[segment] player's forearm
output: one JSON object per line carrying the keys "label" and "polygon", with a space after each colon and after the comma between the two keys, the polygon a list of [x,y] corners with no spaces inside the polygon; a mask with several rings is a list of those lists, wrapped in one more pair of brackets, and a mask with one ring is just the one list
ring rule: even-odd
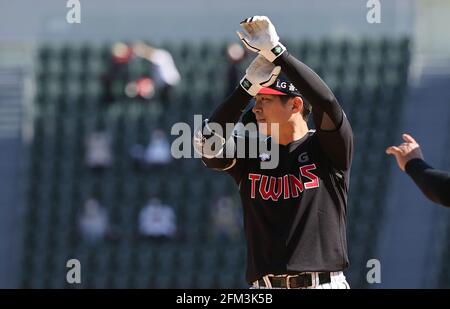
{"label": "player's forearm", "polygon": [[235,124],[239,119],[243,111],[247,106],[249,102],[252,97],[239,85],[228,98],[215,109],[209,119],[209,123],[218,123],[225,131],[226,123],[231,123]]}
{"label": "player's forearm", "polygon": [[274,64],[281,66],[282,70],[310,104],[311,104],[315,122],[318,128],[322,122],[323,113],[326,113],[337,129],[341,124],[343,115],[342,110],[333,93],[325,83],[313,70],[290,54],[286,51],[274,61]]}
{"label": "player's forearm", "polygon": [[413,159],[406,164],[405,169],[407,173],[414,181],[420,189],[428,198],[434,202],[450,208],[450,174],[446,172],[434,169],[421,159]]}
{"label": "player's forearm", "polygon": [[[234,127],[247,104],[251,96],[239,85],[228,98],[215,109],[210,118],[202,122],[202,126],[196,129],[194,141],[194,149],[205,159],[204,162],[208,167],[219,168],[223,169],[225,167],[229,165],[229,160],[216,160],[216,158],[225,152],[234,153],[234,142],[232,135]],[[233,124],[232,126],[227,126],[227,122]]]}

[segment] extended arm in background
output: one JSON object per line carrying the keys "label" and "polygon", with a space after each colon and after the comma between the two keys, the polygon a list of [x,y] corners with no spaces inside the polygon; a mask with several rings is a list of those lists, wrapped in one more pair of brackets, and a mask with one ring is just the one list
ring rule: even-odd
{"label": "extended arm in background", "polygon": [[395,156],[398,165],[401,170],[406,172],[413,180],[427,198],[434,202],[450,208],[450,173],[434,169],[425,162],[419,145],[411,135],[403,134],[404,143],[398,146],[391,146],[386,149],[386,153]]}
{"label": "extended arm in background", "polygon": [[421,159],[413,159],[408,162],[405,167],[406,172],[413,180],[427,198],[436,203],[450,208],[450,173],[434,169]]}

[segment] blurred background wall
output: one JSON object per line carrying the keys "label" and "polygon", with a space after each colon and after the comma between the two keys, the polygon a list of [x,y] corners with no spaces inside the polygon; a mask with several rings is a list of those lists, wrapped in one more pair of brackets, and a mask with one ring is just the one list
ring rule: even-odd
{"label": "blurred background wall", "polygon": [[[367,9],[366,5],[367,1],[355,0],[345,0],[338,4],[325,0],[311,2],[304,0],[298,1],[286,0],[276,4],[272,1],[262,0],[256,3],[250,0],[239,1],[233,0],[227,2],[202,0],[181,1],[175,0],[164,1],[160,0],[137,0],[127,4],[120,0],[106,1],[98,0],[81,2],[83,14],[81,24],[74,28],[65,21],[67,10],[64,1],[48,0],[39,5],[31,1],[18,0],[12,3],[2,2],[3,27],[0,33],[1,40],[26,41],[43,40],[48,41],[69,40],[118,40],[134,38],[150,39],[157,43],[169,40],[178,40],[187,38],[191,41],[209,40],[214,41],[235,40],[236,23],[240,21],[246,16],[256,15],[268,15],[286,37],[299,38],[337,37],[341,36],[352,37],[412,34],[414,22],[415,1],[401,0],[382,2],[382,23],[374,25],[366,22]],[[330,14],[324,15],[324,10]]]}

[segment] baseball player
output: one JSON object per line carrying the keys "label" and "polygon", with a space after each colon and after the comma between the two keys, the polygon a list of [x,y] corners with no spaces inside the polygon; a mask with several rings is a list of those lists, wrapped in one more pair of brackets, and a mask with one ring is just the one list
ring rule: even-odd
{"label": "baseball player", "polygon": [[[201,129],[197,130],[194,144],[196,151],[202,154],[202,160],[208,168],[224,171],[232,176],[238,185],[242,202],[245,234],[247,243],[247,266],[246,279],[252,288],[350,288],[342,271],[348,266],[346,231],[347,196],[353,144],[353,134],[348,120],[330,89],[310,68],[290,54],[282,44],[271,21],[266,16],[255,16],[240,22],[245,34],[238,33],[245,47],[258,54],[247,70],[239,85],[229,97],[215,109],[210,118],[204,121]],[[224,129],[226,136],[220,135],[218,130],[211,128],[214,123],[225,129],[227,123],[236,124],[252,97],[256,103],[243,118],[251,119],[251,113],[258,126],[260,142],[278,150],[279,161],[275,168],[262,168],[261,162],[270,159],[270,154],[260,152],[257,156],[227,156],[239,143],[239,139],[244,139],[248,145],[253,137],[249,134],[243,136],[231,135]],[[307,120],[311,112],[316,131],[308,129]],[[279,78],[281,71],[289,80]],[[206,147],[210,143],[221,147]]]}
{"label": "baseball player", "polygon": [[390,155],[394,155],[400,169],[408,174],[413,180],[425,195],[429,199],[435,203],[450,207],[450,173],[434,169],[425,162],[419,145],[411,135],[407,134],[403,134],[404,143],[398,146],[391,146],[386,149],[386,153]]}

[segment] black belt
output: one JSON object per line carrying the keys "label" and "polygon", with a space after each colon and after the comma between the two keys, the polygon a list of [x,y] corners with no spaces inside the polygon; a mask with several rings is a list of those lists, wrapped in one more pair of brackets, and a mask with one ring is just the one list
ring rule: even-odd
{"label": "black belt", "polygon": [[[271,284],[273,288],[303,288],[308,287],[313,285],[313,277],[312,279],[313,274],[309,273],[294,275],[272,276],[267,276],[267,277]],[[331,283],[331,276],[329,272],[318,273],[319,280],[319,284]],[[267,287],[263,279],[259,279],[258,282],[260,287]]]}

